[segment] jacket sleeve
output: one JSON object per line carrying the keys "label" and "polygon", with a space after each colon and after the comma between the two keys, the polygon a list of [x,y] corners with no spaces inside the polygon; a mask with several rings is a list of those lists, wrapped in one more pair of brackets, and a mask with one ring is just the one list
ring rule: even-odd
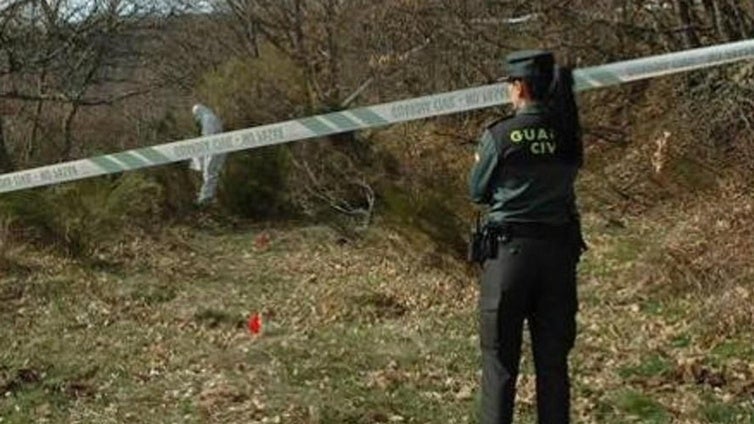
{"label": "jacket sleeve", "polygon": [[492,193],[490,185],[494,174],[499,162],[499,154],[496,147],[494,138],[489,130],[486,130],[480,139],[475,159],[476,161],[470,172],[469,181],[469,188],[470,196],[473,202],[481,204],[487,204],[491,201]]}

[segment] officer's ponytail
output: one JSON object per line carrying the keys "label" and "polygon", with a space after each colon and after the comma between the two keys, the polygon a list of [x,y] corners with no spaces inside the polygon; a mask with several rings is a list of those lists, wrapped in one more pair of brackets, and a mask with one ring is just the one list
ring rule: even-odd
{"label": "officer's ponytail", "polygon": [[550,109],[563,141],[567,158],[579,167],[583,165],[583,145],[581,137],[581,130],[578,107],[576,101],[573,89],[574,82],[572,69],[567,67],[555,67],[553,78],[550,88],[549,99]]}

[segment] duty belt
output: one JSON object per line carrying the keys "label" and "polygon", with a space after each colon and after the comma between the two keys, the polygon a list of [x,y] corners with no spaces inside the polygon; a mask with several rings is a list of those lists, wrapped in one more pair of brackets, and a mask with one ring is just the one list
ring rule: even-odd
{"label": "duty belt", "polygon": [[495,233],[502,238],[528,238],[546,240],[566,240],[574,235],[574,226],[571,224],[565,224],[557,225],[538,223],[503,223],[491,225],[491,232]]}

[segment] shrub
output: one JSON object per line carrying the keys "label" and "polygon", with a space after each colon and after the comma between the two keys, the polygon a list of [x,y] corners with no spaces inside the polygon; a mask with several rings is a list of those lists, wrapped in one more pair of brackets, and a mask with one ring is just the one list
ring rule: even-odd
{"label": "shrub", "polygon": [[280,217],[291,210],[287,188],[287,176],[289,172],[290,163],[289,150],[284,146],[279,146],[252,150],[230,155],[220,185],[219,199],[222,205],[231,212],[243,217],[260,219]]}
{"label": "shrub", "polygon": [[123,236],[127,228],[146,224],[151,221],[151,217],[160,213],[163,189],[159,184],[136,173],[130,173],[113,180],[107,179],[88,180],[42,190],[24,191],[7,195],[0,202],[0,212],[36,233],[37,237],[44,240],[62,244],[70,254],[77,256],[87,256]]}
{"label": "shrub", "polygon": [[[205,75],[197,88],[198,97],[213,109],[222,120],[226,131],[275,122],[304,114],[306,102],[303,73],[289,57],[268,45],[262,45],[260,58],[235,58]],[[222,205],[231,213],[248,218],[263,219],[276,217],[293,209],[287,189],[290,170],[290,149],[284,146],[258,149],[230,154],[223,174],[218,197]]]}
{"label": "shrub", "polygon": [[195,181],[201,180],[201,176],[193,179],[191,175],[196,173],[188,169],[187,162],[180,162],[166,166],[162,166],[148,171],[146,175],[158,185],[162,188],[160,197],[162,217],[167,220],[184,216],[188,213],[194,210],[194,205],[197,197],[198,185]]}
{"label": "shrub", "polygon": [[468,233],[473,207],[467,196],[466,178],[472,158],[472,152],[467,145],[458,143],[459,138],[471,138],[481,125],[469,124],[452,133],[443,127],[434,125],[404,124],[381,133],[377,145],[382,153],[381,160],[384,176],[377,182],[379,211],[391,226],[414,239],[427,237],[437,251],[450,253],[457,258],[465,258]]}
{"label": "shrub", "polygon": [[433,242],[438,250],[452,253],[455,257],[462,258],[466,252],[467,225],[458,212],[452,208],[448,200],[447,192],[442,190],[425,188],[418,190],[406,190],[397,186],[383,188],[381,198],[384,203],[383,212],[388,222],[402,232],[406,233],[410,238],[412,232],[423,234]]}
{"label": "shrub", "polygon": [[295,116],[300,116],[306,113],[307,98],[303,73],[292,60],[271,46],[263,45],[259,58],[233,58],[217,69],[205,75],[197,89],[197,93],[200,99],[215,110],[222,119],[227,129],[237,129],[265,123],[277,122]]}

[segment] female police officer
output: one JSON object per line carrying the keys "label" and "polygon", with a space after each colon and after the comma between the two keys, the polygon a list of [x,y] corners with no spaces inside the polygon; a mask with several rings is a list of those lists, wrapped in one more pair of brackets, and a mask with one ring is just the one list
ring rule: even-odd
{"label": "female police officer", "polygon": [[481,137],[470,177],[470,193],[474,202],[489,206],[484,243],[488,248],[484,258],[480,298],[480,342],[482,351],[481,424],[512,423],[516,383],[519,367],[523,322],[527,319],[530,330],[535,364],[538,420],[540,424],[569,424],[570,389],[567,358],[575,340],[577,303],[576,284],[576,267],[582,246],[575,203],[574,182],[583,157],[578,115],[572,89],[573,82],[570,70],[556,67],[552,53],[541,51],[520,51],[506,57],[508,89],[515,111],[515,116],[497,122],[486,129]]}

